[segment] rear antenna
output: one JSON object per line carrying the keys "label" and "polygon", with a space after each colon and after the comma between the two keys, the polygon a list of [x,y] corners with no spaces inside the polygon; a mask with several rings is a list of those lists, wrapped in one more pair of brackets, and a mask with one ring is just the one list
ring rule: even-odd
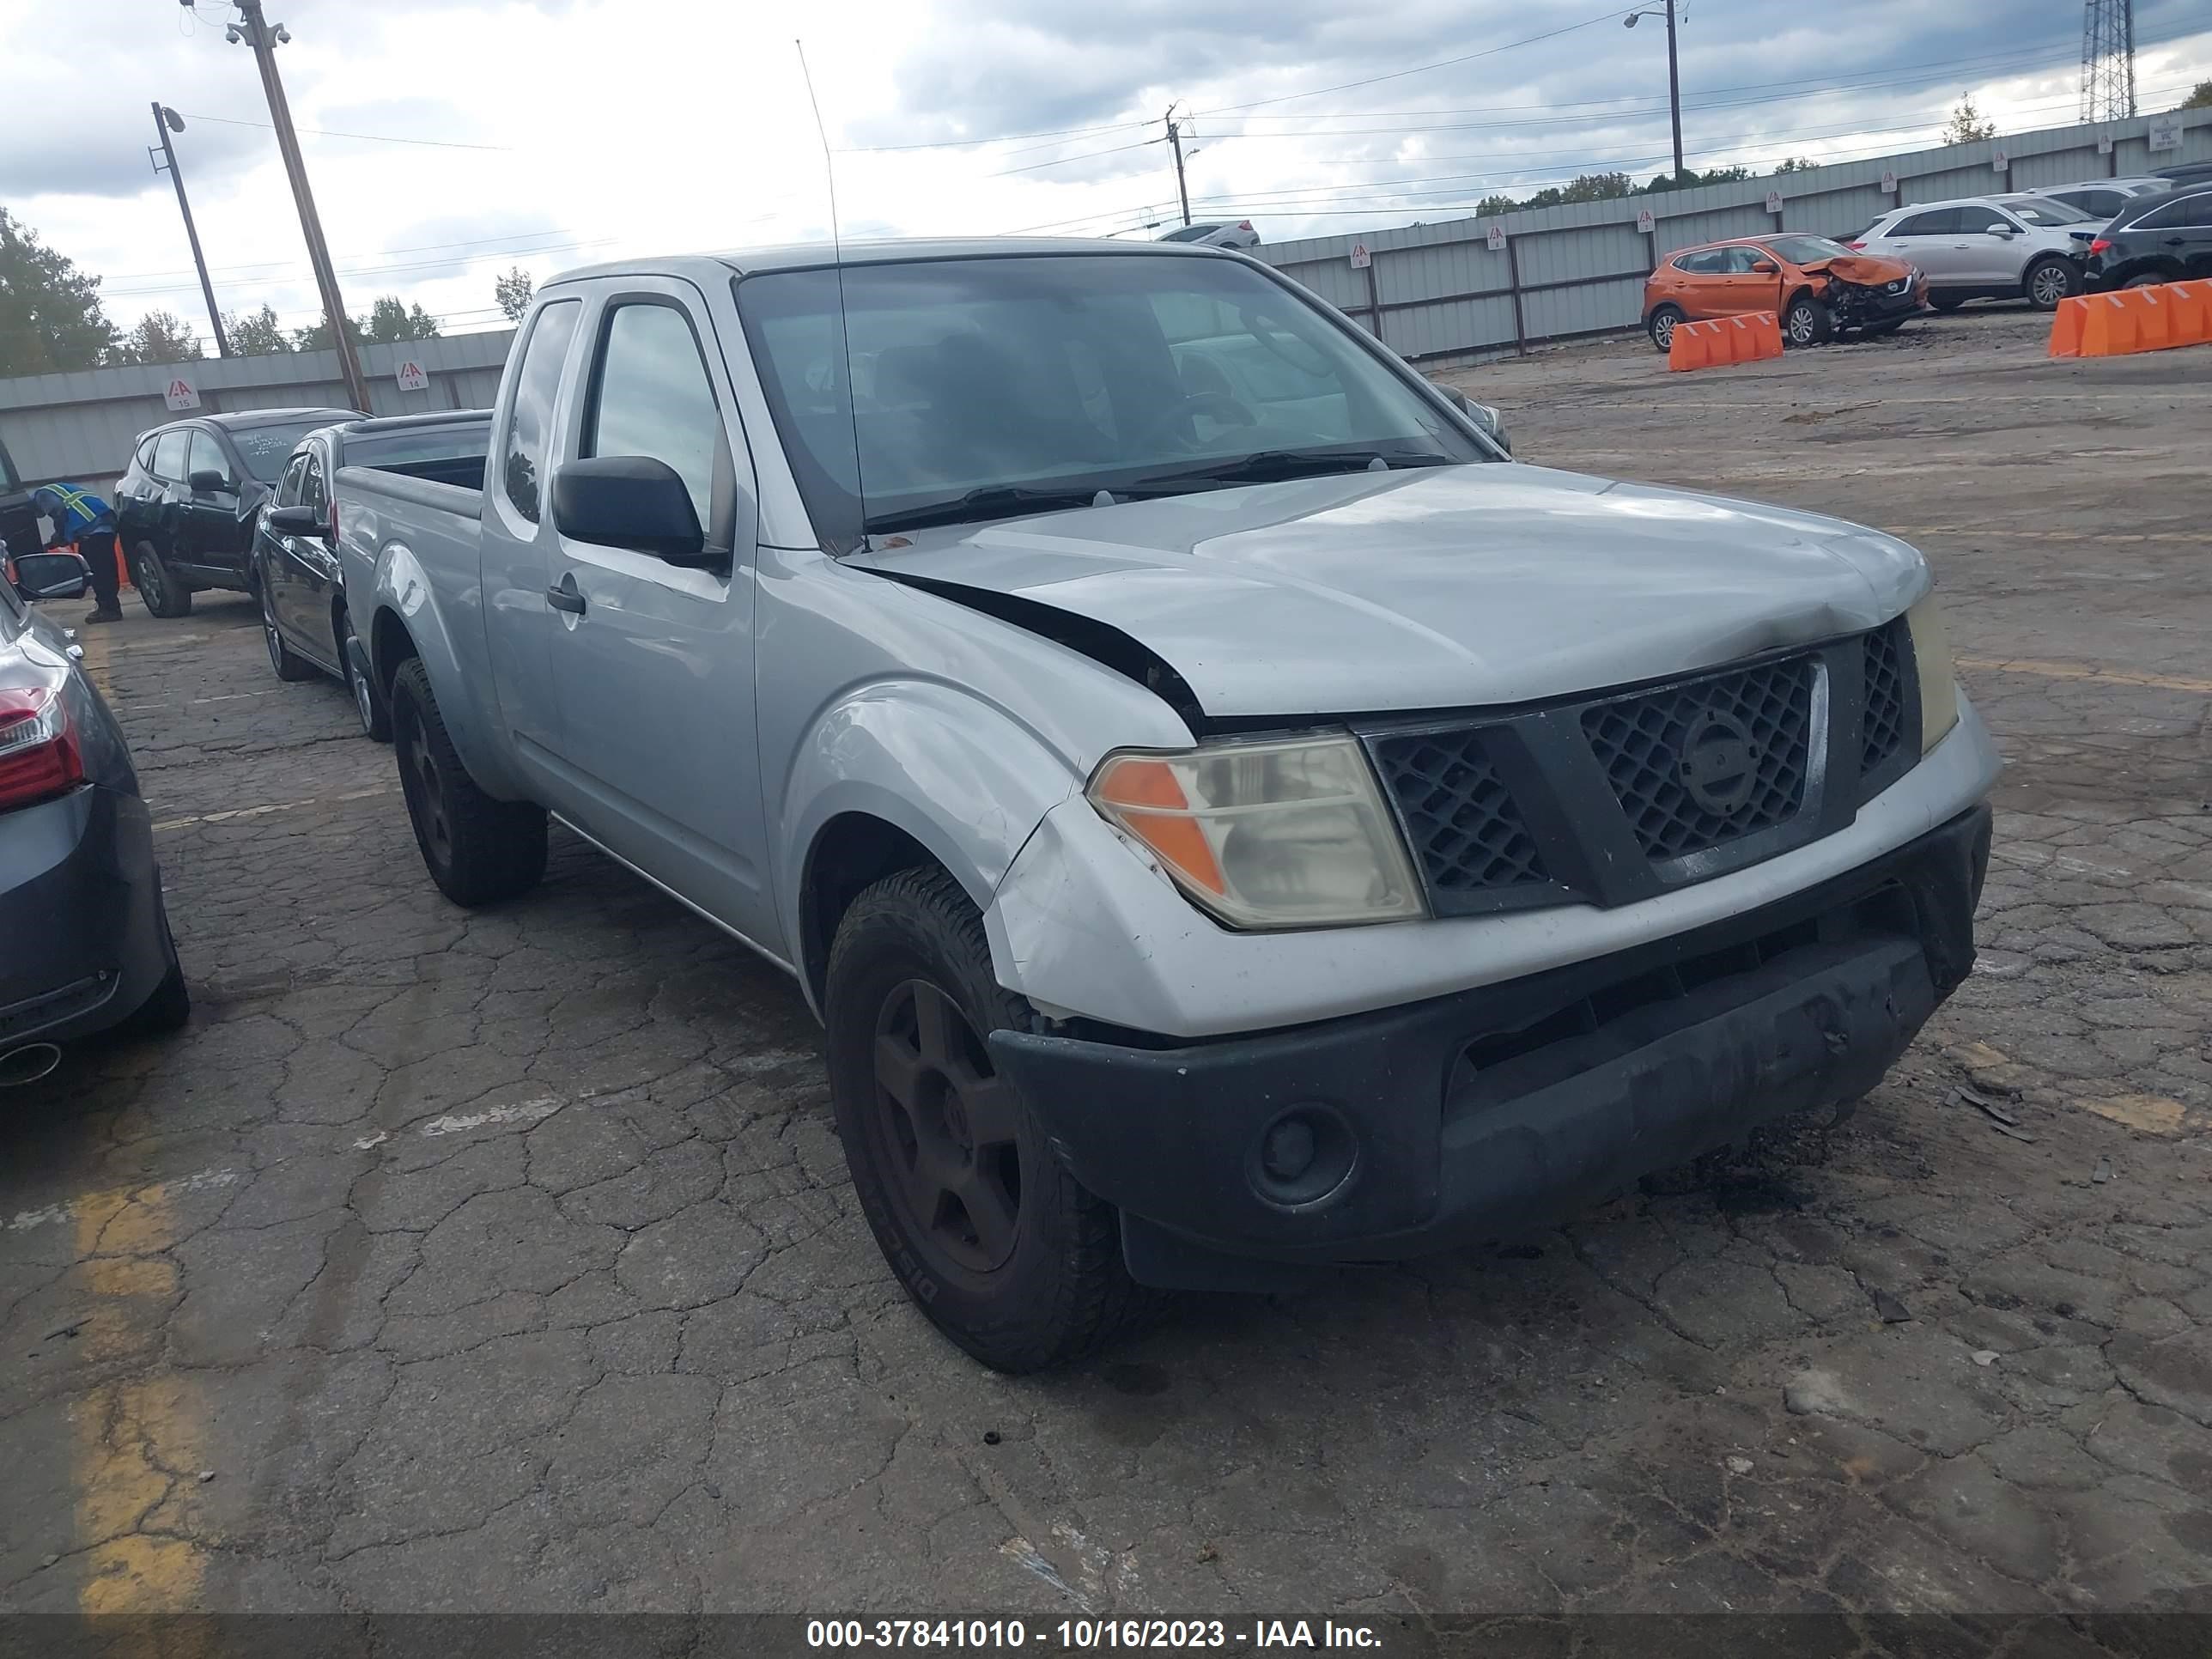
{"label": "rear antenna", "polygon": [[853,437],[855,490],[860,507],[860,521],[855,529],[854,546],[842,548],[833,529],[824,527],[822,550],[833,557],[867,549],[866,508],[857,416],[857,390],[854,384],[845,291],[841,233],[835,178],[834,153],[830,148],[801,39],[793,40],[823,155],[828,186],[842,346],[845,361],[847,399]]}

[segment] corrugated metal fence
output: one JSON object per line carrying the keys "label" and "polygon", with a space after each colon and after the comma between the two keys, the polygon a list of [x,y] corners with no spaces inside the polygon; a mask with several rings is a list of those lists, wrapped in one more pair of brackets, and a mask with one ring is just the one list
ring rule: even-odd
{"label": "corrugated metal fence", "polygon": [[[2181,148],[2152,152],[2148,143],[2155,117],[2046,131],[1680,191],[1263,246],[1259,255],[1366,325],[1408,361],[1441,364],[1639,325],[1644,279],[1661,259],[1681,246],[1785,229],[1848,238],[1892,206],[2146,173],[2157,167],[2212,159],[2212,109],[2184,112]],[[1364,268],[1352,264],[1356,245],[1367,252]]]}
{"label": "corrugated metal fence", "polygon": [[[64,478],[99,486],[121,476],[138,433],[191,414],[276,407],[348,407],[335,350],[318,352],[203,360],[181,364],[131,366],[0,380],[0,437],[26,484]],[[488,407],[495,399],[513,330],[363,348],[363,369],[369,381],[373,415],[394,415],[452,408]],[[401,362],[412,361],[427,372],[428,383],[420,391],[401,391],[396,377]],[[173,380],[183,380],[198,399],[197,408],[172,410],[166,392]]]}
{"label": "corrugated metal fence", "polygon": [[[1644,277],[1662,257],[1685,245],[1781,229],[1849,236],[1892,205],[2147,172],[2151,167],[2212,158],[2212,110],[2185,112],[2180,149],[2150,151],[2151,118],[2047,131],[1691,190],[1267,246],[1260,255],[1367,325],[1409,361],[1439,364],[1638,325]],[[64,477],[99,484],[120,474],[137,434],[175,416],[163,396],[172,378],[184,378],[209,411],[291,405],[343,406],[344,395],[334,352],[326,351],[106,369],[0,380],[0,434],[27,483]],[[376,415],[489,405],[495,398],[512,330],[363,349]],[[394,378],[401,362],[412,360],[430,375],[426,390],[403,392]],[[1350,263],[1355,242],[1369,250],[1366,268]],[[1779,212],[1768,211],[1769,191],[1778,192]]]}

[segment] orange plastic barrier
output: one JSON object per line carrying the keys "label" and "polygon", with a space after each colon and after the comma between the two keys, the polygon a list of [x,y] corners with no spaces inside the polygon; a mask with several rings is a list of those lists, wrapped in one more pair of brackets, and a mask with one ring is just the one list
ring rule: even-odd
{"label": "orange plastic barrier", "polygon": [[1741,314],[1705,322],[1678,322],[1670,340],[1668,367],[1671,372],[1759,361],[1781,356],[1784,349],[1778,316],[1771,313]]}
{"label": "orange plastic barrier", "polygon": [[2126,289],[2063,301],[2054,321],[2049,349],[2051,356],[2107,356],[2212,343],[2212,279],[2196,280]]}
{"label": "orange plastic barrier", "polygon": [[2051,357],[2073,357],[2081,356],[2081,342],[2089,301],[2087,296],[2070,296],[2061,301],[2054,314],[2048,350]]}

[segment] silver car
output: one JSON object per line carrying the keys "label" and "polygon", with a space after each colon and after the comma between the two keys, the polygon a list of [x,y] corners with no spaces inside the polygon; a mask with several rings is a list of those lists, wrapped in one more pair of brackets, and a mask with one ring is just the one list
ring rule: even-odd
{"label": "silver car", "polygon": [[1202,222],[1180,227],[1159,237],[1158,240],[1246,249],[1260,246],[1261,239],[1249,220],[1237,222]]}
{"label": "silver car", "polygon": [[1849,244],[1856,250],[1906,261],[1919,267],[1929,277],[1930,302],[1939,310],[1951,310],[1973,298],[2025,298],[2039,309],[2049,310],[2086,288],[2081,262],[2100,221],[2054,198],[2024,193],[1978,197],[1900,207],[1884,214]]}
{"label": "silver car", "polygon": [[2028,193],[2062,201],[2099,221],[2110,221],[2141,196],[2166,192],[2174,187],[2172,181],[2156,175],[2086,180],[2071,184],[2038,187]]}

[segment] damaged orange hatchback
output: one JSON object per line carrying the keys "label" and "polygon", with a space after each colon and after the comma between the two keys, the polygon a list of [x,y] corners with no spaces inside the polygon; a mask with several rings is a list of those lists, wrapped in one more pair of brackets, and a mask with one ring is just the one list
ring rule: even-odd
{"label": "damaged orange hatchback", "polygon": [[1798,232],[1703,245],[1673,252],[1645,281],[1644,322],[1653,343],[1662,352],[1669,350],[1676,323],[1766,311],[1777,314],[1786,345],[1813,346],[1838,337],[1870,337],[1888,333],[1929,306],[1925,274],[1902,261],[1860,254],[1832,240]]}

